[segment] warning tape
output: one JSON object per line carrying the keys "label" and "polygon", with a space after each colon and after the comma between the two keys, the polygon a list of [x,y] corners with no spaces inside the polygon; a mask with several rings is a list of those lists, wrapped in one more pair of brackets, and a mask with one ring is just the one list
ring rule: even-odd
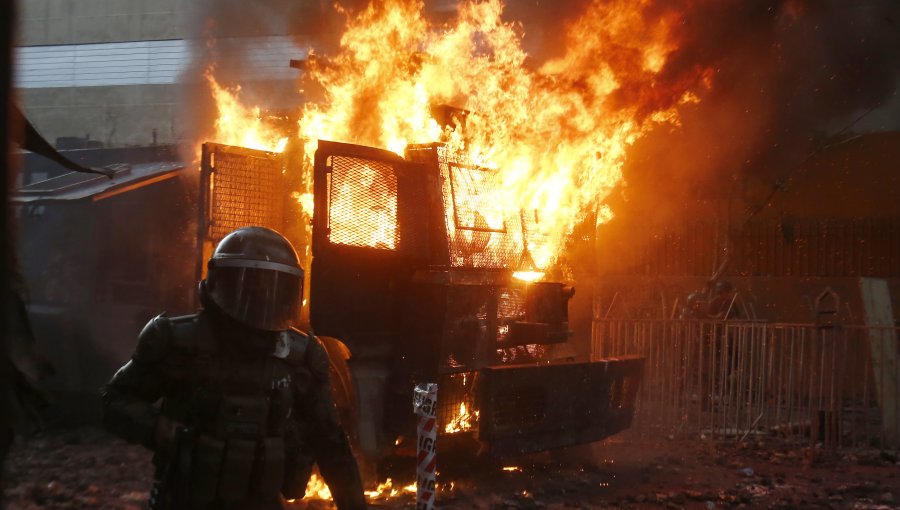
{"label": "warning tape", "polygon": [[437,383],[421,383],[416,385],[414,393],[414,410],[419,418],[417,428],[417,501],[416,510],[433,510],[435,506],[436,478],[436,448],[437,426],[436,421]]}

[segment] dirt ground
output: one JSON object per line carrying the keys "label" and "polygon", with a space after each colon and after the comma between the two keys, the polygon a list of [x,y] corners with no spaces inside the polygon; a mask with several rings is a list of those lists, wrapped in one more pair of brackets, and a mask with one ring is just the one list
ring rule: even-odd
{"label": "dirt ground", "polygon": [[[900,508],[900,460],[893,454],[876,450],[832,452],[821,448],[790,446],[769,440],[744,443],[703,441],[666,441],[650,444],[614,437],[589,449],[514,459],[498,463],[481,462],[440,468],[438,504],[441,509],[564,509],[625,508],[632,509],[799,508],[876,509]],[[93,427],[47,433],[15,444],[5,467],[5,495],[8,509],[107,509],[136,510],[145,508],[151,474],[150,454],[139,447],[128,445]],[[398,509],[415,508],[414,495],[402,492],[396,496],[370,499],[371,508]],[[318,510],[332,508],[326,501],[306,501],[292,505],[292,509]],[[395,486],[411,482],[413,473],[405,480],[395,480]]]}

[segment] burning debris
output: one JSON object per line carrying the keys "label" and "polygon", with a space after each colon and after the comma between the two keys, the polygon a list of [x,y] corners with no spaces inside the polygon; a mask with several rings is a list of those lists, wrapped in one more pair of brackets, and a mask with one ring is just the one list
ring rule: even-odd
{"label": "burning debris", "polygon": [[[404,495],[415,495],[416,491],[416,486],[415,482],[400,486],[394,484],[392,478],[387,478],[384,482],[378,483],[374,489],[365,491],[366,498],[371,501],[376,501],[389,499]],[[314,473],[311,477],[306,488],[304,499],[312,499],[326,501],[332,501],[332,495],[330,490],[318,473]],[[288,503],[295,503],[295,500],[288,500]]]}
{"label": "burning debris", "polygon": [[[304,498],[328,500],[332,499],[331,491],[330,490],[322,478],[317,474],[312,474],[306,488]],[[293,502],[293,500],[289,500],[289,502]]]}
{"label": "burning debris", "polygon": [[387,478],[384,483],[379,483],[375,489],[370,491],[366,491],[366,496],[371,500],[375,500],[395,497],[401,494],[415,494],[416,490],[416,485],[414,482],[400,487],[395,487],[391,478]]}
{"label": "burning debris", "polygon": [[463,432],[471,430],[478,420],[480,412],[476,410],[471,412],[466,408],[466,404],[464,402],[459,404],[459,410],[445,426],[444,431],[446,433],[452,433]]}

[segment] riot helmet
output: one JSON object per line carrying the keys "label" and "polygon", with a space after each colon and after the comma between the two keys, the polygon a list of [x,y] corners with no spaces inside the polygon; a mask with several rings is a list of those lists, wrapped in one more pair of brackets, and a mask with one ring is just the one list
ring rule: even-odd
{"label": "riot helmet", "polygon": [[297,254],[290,242],[279,233],[269,228],[251,226],[237,229],[226,236],[220,241],[208,262],[207,278],[201,283],[201,292],[228,316],[243,324],[256,329],[273,331],[285,330],[291,327],[299,314],[304,276]]}

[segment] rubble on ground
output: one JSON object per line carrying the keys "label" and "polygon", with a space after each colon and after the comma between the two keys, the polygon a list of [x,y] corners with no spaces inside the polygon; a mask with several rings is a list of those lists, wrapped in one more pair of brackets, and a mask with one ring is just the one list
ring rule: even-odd
{"label": "rubble on ground", "polygon": [[[753,439],[743,443],[669,440],[653,443],[617,437],[595,446],[484,464],[477,472],[445,465],[440,477],[441,488],[438,498],[441,509],[518,510],[554,510],[615,508],[632,509],[824,508],[870,510],[900,508],[900,460],[895,453],[876,449],[835,451],[820,447],[777,443],[774,439]],[[7,505],[10,510],[67,509],[100,509],[137,510],[145,508],[152,476],[149,451],[117,440],[96,428],[51,432],[25,441],[18,441],[8,459],[5,476]],[[415,508],[414,495],[406,493],[371,501],[372,509],[398,509]],[[330,502],[308,501],[293,505],[297,510],[325,510],[331,508]]]}

